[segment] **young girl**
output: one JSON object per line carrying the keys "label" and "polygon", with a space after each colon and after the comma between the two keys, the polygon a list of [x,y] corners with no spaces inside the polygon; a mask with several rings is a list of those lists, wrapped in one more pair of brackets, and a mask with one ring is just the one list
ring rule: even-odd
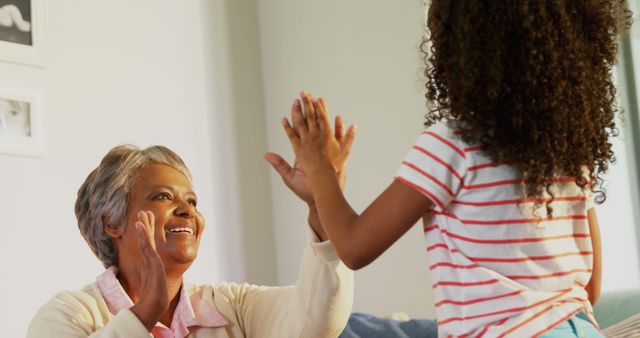
{"label": "young girl", "polygon": [[[593,201],[603,202],[602,177],[613,157],[609,136],[615,135],[615,89],[611,73],[617,50],[616,35],[628,25],[629,15],[619,1],[528,1],[432,0],[428,13],[429,36],[422,45],[427,63],[427,97],[435,106],[426,116],[426,129],[418,138],[388,188],[361,214],[355,213],[343,196],[332,163],[346,155],[347,149],[333,135],[324,101],[304,92],[292,105],[292,123],[283,118],[283,125],[294,150],[298,164],[308,177],[322,223],[343,262],[357,270],[372,262],[422,217],[423,221],[440,336],[483,337],[575,337],[601,337],[591,308],[600,291],[600,239]],[[574,316],[584,311],[589,322]]]}

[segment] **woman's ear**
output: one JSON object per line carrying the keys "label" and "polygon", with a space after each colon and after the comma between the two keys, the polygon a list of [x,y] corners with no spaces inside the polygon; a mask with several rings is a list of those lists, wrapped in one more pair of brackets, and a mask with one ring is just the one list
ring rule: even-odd
{"label": "woman's ear", "polygon": [[102,218],[103,228],[106,234],[110,236],[111,238],[115,239],[119,238],[123,236],[125,231],[125,226],[121,225],[122,226],[118,226],[109,221],[109,217],[107,215],[103,215]]}

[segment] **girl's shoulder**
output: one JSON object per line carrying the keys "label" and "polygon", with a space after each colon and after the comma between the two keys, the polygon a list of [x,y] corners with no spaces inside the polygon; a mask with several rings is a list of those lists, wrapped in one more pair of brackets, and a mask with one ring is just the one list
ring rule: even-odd
{"label": "girl's shoulder", "polygon": [[453,123],[449,122],[438,122],[426,128],[425,131],[429,131],[439,133],[445,135],[449,135],[453,136],[457,133],[455,132],[454,132],[457,128]]}
{"label": "girl's shoulder", "polygon": [[439,122],[428,127],[421,132],[418,142],[431,142],[438,141],[447,145],[457,152],[465,153],[463,150],[473,146],[465,142],[460,136],[460,128],[451,122]]}
{"label": "girl's shoulder", "polygon": [[427,127],[424,131],[424,133],[433,133],[445,138],[453,140],[458,140],[463,141],[460,137],[460,133],[461,127],[456,124],[457,123],[451,122],[439,122]]}

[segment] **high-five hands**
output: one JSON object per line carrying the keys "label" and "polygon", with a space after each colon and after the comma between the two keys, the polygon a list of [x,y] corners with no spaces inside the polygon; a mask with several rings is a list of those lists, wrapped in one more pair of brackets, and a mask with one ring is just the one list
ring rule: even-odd
{"label": "high-five hands", "polygon": [[[279,174],[286,186],[309,206],[309,223],[319,239],[323,241],[328,239],[318,215],[312,190],[308,178],[298,158],[299,154],[307,147],[301,147],[301,143],[307,140],[307,136],[312,136],[309,130],[314,130],[313,136],[316,141],[329,143],[330,151],[326,157],[315,157],[316,161],[329,163],[325,167],[337,178],[340,188],[344,190],[345,178],[345,166],[355,135],[355,126],[351,126],[345,131],[343,119],[337,115],[335,119],[335,131],[331,128],[326,107],[323,100],[314,100],[310,94],[301,92],[300,99],[295,100],[291,108],[291,117],[293,122],[307,127],[304,138],[298,136],[298,132],[294,129],[286,118],[282,118],[282,124],[290,139],[295,139],[296,145],[296,160],[293,167],[277,153],[265,153],[265,158]],[[314,126],[309,127],[305,119],[311,115],[313,109],[315,119],[322,117],[322,128],[316,121]],[[304,103],[304,111],[301,105],[300,100]],[[310,147],[309,151],[313,151],[314,147]],[[305,157],[304,162],[309,162]]]}
{"label": "high-five hands", "polygon": [[354,138],[356,128],[353,124],[344,133],[344,124],[340,117],[336,117],[336,130],[332,128],[325,102],[322,98],[314,99],[311,94],[304,92],[293,103],[291,110],[291,124],[287,118],[282,118],[282,124],[296,156],[296,162],[308,176],[314,176],[319,171],[341,172],[349,155]]}
{"label": "high-five hands", "polygon": [[[280,175],[287,187],[291,189],[299,198],[309,205],[313,205],[313,195],[308,183],[307,178],[298,161],[295,161],[293,167],[277,153],[266,153],[265,158]],[[343,120],[341,116],[336,116],[334,124],[335,128],[332,134],[342,150],[340,152],[342,156],[333,163],[339,181],[342,188],[344,188],[345,180],[345,167],[349,152],[355,136],[355,127],[351,126],[348,133],[346,133]],[[299,102],[296,98],[296,102],[292,106],[292,119],[295,114],[300,114],[300,107]],[[283,126],[288,124],[288,120],[283,118]],[[304,93],[300,97],[304,99]],[[323,103],[324,110],[327,110]]]}

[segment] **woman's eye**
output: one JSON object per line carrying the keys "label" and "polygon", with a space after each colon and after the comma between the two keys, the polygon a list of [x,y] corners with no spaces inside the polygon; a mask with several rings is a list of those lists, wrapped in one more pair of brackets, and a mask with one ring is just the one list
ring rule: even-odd
{"label": "woman's eye", "polygon": [[189,202],[192,206],[197,207],[197,201],[193,199],[192,199],[190,200],[189,201]]}
{"label": "woman's eye", "polygon": [[171,195],[169,193],[163,192],[164,193],[160,193],[155,196],[155,199],[162,200],[171,200]]}

